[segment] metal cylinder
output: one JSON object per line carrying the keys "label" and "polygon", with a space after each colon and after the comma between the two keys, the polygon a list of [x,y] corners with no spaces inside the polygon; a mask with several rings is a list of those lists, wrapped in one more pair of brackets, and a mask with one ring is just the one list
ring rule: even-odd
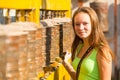
{"label": "metal cylinder", "polygon": [[6,47],[6,76],[7,80],[16,80],[17,79],[18,80],[19,76],[19,72],[18,67],[19,67],[18,63],[19,59],[19,39],[20,33],[14,32],[8,32],[7,34],[6,45],[7,49]]}
{"label": "metal cylinder", "polygon": [[6,52],[5,43],[6,37],[4,33],[5,32],[0,31],[0,80],[6,80],[5,73],[5,68],[6,64],[5,66],[6,60],[6,55],[5,57]]}

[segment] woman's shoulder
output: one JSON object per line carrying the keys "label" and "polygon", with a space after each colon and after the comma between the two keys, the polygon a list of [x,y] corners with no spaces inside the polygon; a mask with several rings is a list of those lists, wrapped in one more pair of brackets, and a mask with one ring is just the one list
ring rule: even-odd
{"label": "woman's shoulder", "polygon": [[103,61],[108,62],[112,62],[112,56],[109,48],[102,46],[104,47],[102,47],[98,50],[97,57],[97,61]]}
{"label": "woman's shoulder", "polygon": [[102,50],[99,50],[97,54],[97,59],[98,67],[100,75],[100,79],[101,79],[104,80],[102,79],[107,80],[111,80],[111,74],[112,70],[111,72],[112,68],[112,57],[110,53],[109,48],[103,47],[102,46]]}

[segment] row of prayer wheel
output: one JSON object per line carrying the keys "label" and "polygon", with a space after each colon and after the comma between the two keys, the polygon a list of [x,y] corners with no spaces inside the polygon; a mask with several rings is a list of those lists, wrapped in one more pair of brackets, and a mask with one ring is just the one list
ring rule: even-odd
{"label": "row of prayer wheel", "polygon": [[[42,28],[39,28],[37,27],[38,25],[34,23],[30,22],[15,22],[5,25],[0,25],[0,80],[35,80],[39,79],[37,77],[38,73],[42,72],[43,71],[43,67],[46,66],[50,65],[51,62],[55,60],[56,57],[60,57],[60,56],[64,51],[69,50],[71,49],[71,45],[73,37],[73,35],[71,32],[72,30],[71,23],[69,22],[64,23],[50,26],[43,26],[41,23]],[[69,40],[68,38],[69,36]]]}

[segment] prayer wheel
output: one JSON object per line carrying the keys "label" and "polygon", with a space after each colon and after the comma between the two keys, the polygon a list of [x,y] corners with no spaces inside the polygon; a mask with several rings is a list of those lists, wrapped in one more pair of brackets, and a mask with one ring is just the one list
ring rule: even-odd
{"label": "prayer wheel", "polygon": [[1,28],[0,30],[0,80],[6,80],[5,73],[5,67],[6,59],[5,55],[6,51],[5,44],[6,37],[4,33],[5,32],[2,32]]}
{"label": "prayer wheel", "polygon": [[19,52],[20,52],[19,48],[19,44],[20,36],[21,34],[17,32],[9,32],[7,33],[6,44],[6,48],[7,46],[6,51],[6,56],[5,54],[6,60],[6,68],[5,66],[6,70],[5,68],[6,76],[7,80],[14,80],[19,78],[19,68],[18,70],[19,66],[18,64],[19,58]]}

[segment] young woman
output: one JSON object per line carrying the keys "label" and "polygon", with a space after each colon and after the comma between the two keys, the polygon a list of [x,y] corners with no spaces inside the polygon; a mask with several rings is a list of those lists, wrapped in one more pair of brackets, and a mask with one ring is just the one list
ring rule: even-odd
{"label": "young woman", "polygon": [[[97,15],[93,9],[89,7],[80,7],[82,8],[78,8],[74,14],[72,19],[72,23],[75,34],[75,37],[72,46],[72,56],[68,52],[65,56],[65,60],[64,58],[63,63],[64,66],[71,76],[73,80],[111,80],[112,66],[112,62],[113,54],[108,44],[102,31],[100,27],[99,21]],[[71,56],[72,61],[71,65],[68,61],[68,60]]]}

